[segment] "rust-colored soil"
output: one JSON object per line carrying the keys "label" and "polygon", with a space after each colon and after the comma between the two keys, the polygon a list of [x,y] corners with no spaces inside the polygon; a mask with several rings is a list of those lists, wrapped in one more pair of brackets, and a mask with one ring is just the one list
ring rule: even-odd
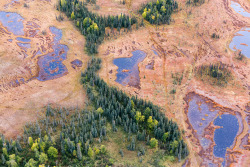
{"label": "rust-colored soil", "polygon": [[[40,109],[50,103],[63,107],[80,107],[84,105],[85,96],[83,88],[79,83],[81,67],[73,68],[71,62],[77,58],[83,62],[83,67],[85,69],[88,57],[83,51],[85,42],[84,37],[72,24],[65,16],[66,21],[59,22],[55,19],[60,13],[54,8],[58,0],[44,1],[46,0],[27,1],[21,0],[17,3],[6,6],[10,1],[0,1],[0,11],[11,12],[15,12],[21,15],[26,21],[30,21],[34,20],[40,27],[40,34],[38,34],[41,38],[33,38],[31,46],[30,53],[28,49],[28,57],[24,59],[22,55],[19,54],[19,49],[15,43],[7,43],[8,36],[1,37],[1,46],[0,55],[6,57],[5,69],[1,66],[0,72],[1,76],[1,85],[12,79],[23,77],[26,79],[31,79],[30,81],[23,84],[17,85],[14,87],[10,86],[2,87],[0,94],[0,133],[4,134],[8,137],[15,137],[22,131],[20,131],[27,122],[35,121],[39,115]],[[51,51],[47,40],[43,40],[42,38],[49,39],[51,33],[49,29],[50,26],[54,26],[63,32],[61,43],[69,47],[67,59],[62,62],[68,68],[68,74],[60,78],[41,82],[36,79],[39,68],[37,64],[37,58],[32,59],[33,54],[32,50],[37,50],[41,43],[47,51],[46,53]],[[31,66],[33,76],[30,75],[28,70],[25,70],[25,66]],[[24,8],[24,3],[28,4],[29,8]],[[41,34],[41,31],[47,31],[46,35]],[[13,65],[6,66],[11,63]]]}
{"label": "rust-colored soil", "polygon": [[[250,73],[249,58],[241,62],[235,58],[236,54],[228,47],[234,34],[242,28],[250,26],[250,19],[237,14],[234,10],[230,8],[230,1],[226,0],[211,0],[200,6],[195,7],[191,6],[187,7],[184,0],[179,1],[180,11],[173,15],[173,21],[170,25],[158,26],[157,28],[153,26],[148,26],[119,37],[118,39],[105,42],[100,48],[99,55],[103,60],[103,66],[99,74],[107,82],[124,90],[129,94],[136,95],[144,99],[150,100],[155,104],[161,105],[166,115],[178,122],[179,126],[185,130],[187,138],[185,139],[188,144],[191,151],[189,162],[189,166],[200,166],[203,159],[199,154],[199,145],[188,136],[193,136],[192,131],[188,130],[188,126],[185,122],[186,116],[184,112],[185,104],[184,99],[189,92],[195,92],[214,101],[219,105],[229,108],[234,111],[238,112],[242,117],[242,121],[243,130],[238,136],[232,152],[242,150],[240,147],[241,139],[248,133],[249,127],[245,119],[246,115],[244,111],[246,106],[250,100],[249,88],[250,82]],[[116,75],[118,67],[113,64],[114,59],[122,57],[131,57],[134,50],[141,50],[147,53],[147,57],[139,64],[140,76],[140,89],[128,85],[123,86],[116,82]],[[201,80],[195,76],[194,69],[198,66],[218,62],[225,64],[232,74],[234,79],[229,82],[227,86],[221,87],[209,84]],[[244,156],[250,154],[245,150],[240,154],[235,154],[234,164],[242,164],[243,167],[250,161]],[[184,75],[181,84],[176,84],[172,75]],[[245,5],[244,8],[248,9],[250,5],[246,0],[237,1]],[[216,39],[210,38],[213,33],[219,34],[220,38]],[[173,89],[177,90],[175,94],[171,93]],[[148,68],[151,64],[153,63],[153,67]],[[155,55],[154,51],[158,52]]]}
{"label": "rust-colored soil", "polygon": [[[188,93],[194,92],[210,99],[220,106],[226,107],[235,112],[241,113],[243,130],[236,139],[234,148],[227,150],[231,166],[249,166],[249,147],[241,147],[242,140],[249,131],[249,123],[246,118],[250,111],[248,107],[250,99],[250,72],[249,59],[242,61],[236,59],[236,54],[229,48],[229,44],[236,32],[245,27],[250,27],[250,19],[242,16],[231,9],[229,0],[210,0],[199,6],[185,6],[186,0],[177,0],[179,4],[179,11],[173,15],[173,20],[170,25],[156,27],[148,25],[144,28],[113,37],[100,46],[99,55],[103,60],[102,68],[99,74],[108,84],[119,87],[127,93],[149,100],[162,107],[167,117],[171,118],[176,121],[181,128],[185,130],[185,141],[189,144],[190,156],[186,164],[195,167],[201,166],[203,160],[199,144],[194,139],[194,135],[188,124],[185,112],[186,104],[184,100]],[[61,43],[69,46],[68,57],[64,62],[70,73],[58,79],[41,82],[35,79],[16,87],[9,88],[0,93],[0,132],[10,137],[16,136],[26,122],[33,121],[38,117],[40,109],[49,103],[69,107],[84,106],[84,91],[79,83],[80,68],[71,68],[71,62],[76,59],[82,60],[84,70],[88,58],[84,52],[84,38],[68,20],[61,22],[55,21],[59,13],[54,7],[58,0],[21,0],[17,3],[8,5],[12,0],[0,1],[0,10],[19,13],[27,20],[37,19],[41,30],[47,31],[49,36],[49,26],[55,26],[64,31]],[[115,82],[118,67],[113,64],[114,58],[131,57],[134,50],[141,50],[147,53],[147,57],[139,64],[140,78],[140,87],[123,86]],[[195,76],[194,69],[198,66],[218,62],[225,64],[232,73],[234,79],[225,87],[210,85]],[[89,9],[102,15],[131,14],[137,16],[136,11],[142,3],[148,0],[126,0],[125,6],[117,0],[97,0],[97,5],[88,5]],[[10,55],[12,59],[7,59],[19,68],[27,63],[20,60],[17,47],[0,43],[5,46],[0,48],[0,55]],[[237,0],[246,11],[250,10],[250,0]],[[30,65],[36,75],[37,65],[34,61]],[[176,82],[175,75],[184,77],[180,82]],[[221,37],[217,39],[210,38],[214,32]],[[29,8],[23,7],[24,2],[28,4]],[[5,75],[13,69],[7,68]],[[7,40],[6,36],[3,40]]]}

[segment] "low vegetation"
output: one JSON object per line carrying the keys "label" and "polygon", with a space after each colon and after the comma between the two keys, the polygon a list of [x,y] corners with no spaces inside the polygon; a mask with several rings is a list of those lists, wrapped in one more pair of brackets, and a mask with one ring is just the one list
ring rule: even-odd
{"label": "low vegetation", "polygon": [[232,79],[232,77],[231,73],[224,64],[211,64],[209,65],[204,65],[200,66],[195,69],[196,75],[196,77],[200,78],[200,79],[209,83],[213,85],[224,86],[226,86],[228,82]]}
{"label": "low vegetation", "polygon": [[153,1],[143,5],[142,6],[139,11],[139,12],[143,17],[144,19],[148,21],[152,24],[158,24],[156,25],[165,24],[170,24],[171,19],[171,15],[174,11],[178,9],[178,4],[176,1],[172,0],[156,0],[158,1]]}

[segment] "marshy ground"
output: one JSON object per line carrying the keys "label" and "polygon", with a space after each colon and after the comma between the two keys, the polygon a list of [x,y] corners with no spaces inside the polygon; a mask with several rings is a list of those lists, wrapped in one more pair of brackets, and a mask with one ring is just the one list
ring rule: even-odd
{"label": "marshy ground", "polygon": [[[242,36],[236,34],[243,30],[249,32],[250,18],[240,14],[244,9],[245,14],[250,12],[250,1],[244,0],[231,1],[227,0],[211,0],[197,6],[187,6],[185,0],[178,0],[179,6],[179,11],[173,14],[173,19],[170,25],[153,26],[146,23],[146,27],[137,29],[134,27],[132,32],[116,32],[115,36],[110,30],[110,37],[100,46],[98,56],[104,60],[99,74],[108,84],[118,87],[131,95],[136,95],[141,98],[149,100],[163,108],[165,115],[177,122],[179,126],[185,130],[185,140],[188,144],[191,153],[186,162],[186,166],[206,166],[209,162],[217,164],[223,162],[223,159],[214,157],[213,152],[214,141],[213,136],[217,127],[213,124],[213,120],[225,113],[229,113],[238,117],[239,129],[232,146],[226,153],[226,163],[235,166],[246,166],[249,162],[249,131],[250,73],[249,58],[238,59],[239,51],[234,50],[250,46],[246,41],[230,44]],[[55,7],[57,0],[23,0],[15,1],[9,0],[0,2],[0,11],[17,13],[23,18],[25,23],[34,22],[37,28],[24,27],[24,34],[15,34],[8,31],[0,23],[0,32],[2,39],[0,43],[0,59],[5,64],[0,66],[0,91],[0,132],[9,137],[17,136],[26,122],[33,121],[39,116],[39,111],[46,105],[50,103],[67,107],[84,107],[85,98],[84,91],[79,83],[80,71],[85,69],[89,58],[84,52],[85,39],[71,22],[67,18],[62,22],[55,20],[60,14]],[[39,80],[39,57],[51,53],[56,49],[50,45],[55,39],[50,27],[55,27],[63,32],[59,43],[68,47],[67,51],[60,54],[67,54],[63,61],[63,70],[67,69],[67,73],[58,77],[44,81]],[[204,129],[205,144],[210,143],[207,149],[203,148],[201,142],[196,139],[197,131],[190,123],[188,116],[189,99],[190,93],[200,97],[214,107],[218,107],[219,112],[214,115],[214,111],[204,111],[204,118],[197,117],[199,123],[198,127],[207,124]],[[123,5],[121,1],[111,0],[97,1],[96,5],[88,5],[89,9],[100,14],[117,14],[124,13],[139,16],[136,11],[145,0],[137,1],[129,0]],[[209,77],[200,78],[194,70],[200,66],[222,63],[230,73],[231,78],[226,84],[218,85],[207,81]],[[133,57],[133,52],[138,51],[144,52],[146,56],[134,63],[130,70],[124,67],[121,72],[113,61],[121,59],[129,59]],[[126,75],[136,70],[136,78],[130,82],[129,77],[123,82],[117,82],[119,73]],[[29,43],[22,38],[18,41],[17,37],[31,39],[30,47],[24,48],[16,43]],[[21,77],[29,82],[12,86],[10,82],[20,81]],[[241,4],[241,11],[231,8],[236,3]],[[35,28],[40,31],[33,37],[29,36]],[[33,54],[37,54],[40,47],[41,55],[34,59]],[[58,72],[59,68],[54,67],[52,73]],[[242,52],[247,58],[249,53],[243,50]],[[24,7],[25,3],[29,7]]]}

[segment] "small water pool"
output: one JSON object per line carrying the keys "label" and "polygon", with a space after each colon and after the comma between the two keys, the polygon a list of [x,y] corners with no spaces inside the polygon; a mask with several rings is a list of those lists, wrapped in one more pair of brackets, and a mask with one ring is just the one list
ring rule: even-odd
{"label": "small water pool", "polygon": [[31,42],[31,40],[26,38],[18,37],[15,39],[22,42]]}
{"label": "small water pool", "polygon": [[202,139],[201,137],[203,134],[204,130],[210,123],[212,121],[216,118],[218,111],[219,110],[213,110],[212,112],[205,100],[203,99],[198,95],[194,95],[189,103],[188,113],[187,113],[189,121],[192,126],[195,131],[196,129],[197,134],[199,137],[201,143],[205,143],[201,140],[208,142],[207,141],[206,139]]}
{"label": "small water pool", "polygon": [[139,87],[140,83],[140,79],[139,72],[138,64],[143,61],[146,57],[146,53],[142,51],[138,50],[132,52],[133,56],[128,58],[120,58],[114,59],[113,63],[117,66],[118,66],[117,74],[117,78],[115,81],[125,86],[127,85],[137,87]]}
{"label": "small water pool", "polygon": [[50,31],[55,35],[52,43],[53,45],[52,47],[54,51],[43,56],[39,57],[38,63],[39,67],[39,74],[37,78],[38,80],[43,81],[54,79],[61,77],[67,74],[68,73],[68,69],[66,67],[62,62],[67,58],[68,47],[59,43],[62,37],[62,30],[58,29],[55,27],[50,27]]}
{"label": "small water pool", "polygon": [[[219,126],[221,126],[221,128],[215,130],[214,134],[214,138],[215,144],[213,152],[216,157],[220,157],[225,159],[226,149],[232,145],[234,141],[236,136],[239,129],[239,125],[237,117],[233,115],[229,114],[224,114],[220,117],[218,116],[214,121],[214,125]],[[225,161],[224,159],[223,166],[225,166]]]}
{"label": "small water pool", "polygon": [[250,19],[250,13],[249,13],[246,11],[244,9],[239,3],[232,1],[231,2],[231,7],[239,14],[245,17],[249,17]]}
{"label": "small water pool", "polygon": [[77,59],[75,59],[75,60],[71,62],[72,68],[76,69],[76,67],[82,67],[82,63],[83,64],[81,60]]}
{"label": "small water pool", "polygon": [[[234,36],[229,46],[233,51],[237,51],[235,50],[238,49],[240,49],[242,54],[249,58],[250,58],[250,28],[244,28],[246,29],[242,29],[242,30],[237,32],[236,35],[237,36]],[[235,46],[236,49],[234,49]]]}
{"label": "small water pool", "polygon": [[23,31],[24,27],[23,22],[24,18],[20,16],[20,15],[16,13],[6,12],[0,11],[0,21],[4,27],[6,27],[8,31],[12,32],[15,35],[24,35],[24,29]]}
{"label": "small water pool", "polygon": [[17,42],[17,45],[23,48],[31,48],[31,44],[27,43],[23,43]]}

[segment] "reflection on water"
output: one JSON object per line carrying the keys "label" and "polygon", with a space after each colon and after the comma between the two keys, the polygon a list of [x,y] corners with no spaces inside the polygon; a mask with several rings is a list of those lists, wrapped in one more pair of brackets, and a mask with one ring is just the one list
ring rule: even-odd
{"label": "reflection on water", "polygon": [[236,49],[240,49],[242,54],[249,58],[250,58],[250,28],[246,28],[246,29],[239,31],[235,34],[237,35],[233,37],[232,41],[229,46],[233,51],[237,51],[233,48],[235,47]]}

